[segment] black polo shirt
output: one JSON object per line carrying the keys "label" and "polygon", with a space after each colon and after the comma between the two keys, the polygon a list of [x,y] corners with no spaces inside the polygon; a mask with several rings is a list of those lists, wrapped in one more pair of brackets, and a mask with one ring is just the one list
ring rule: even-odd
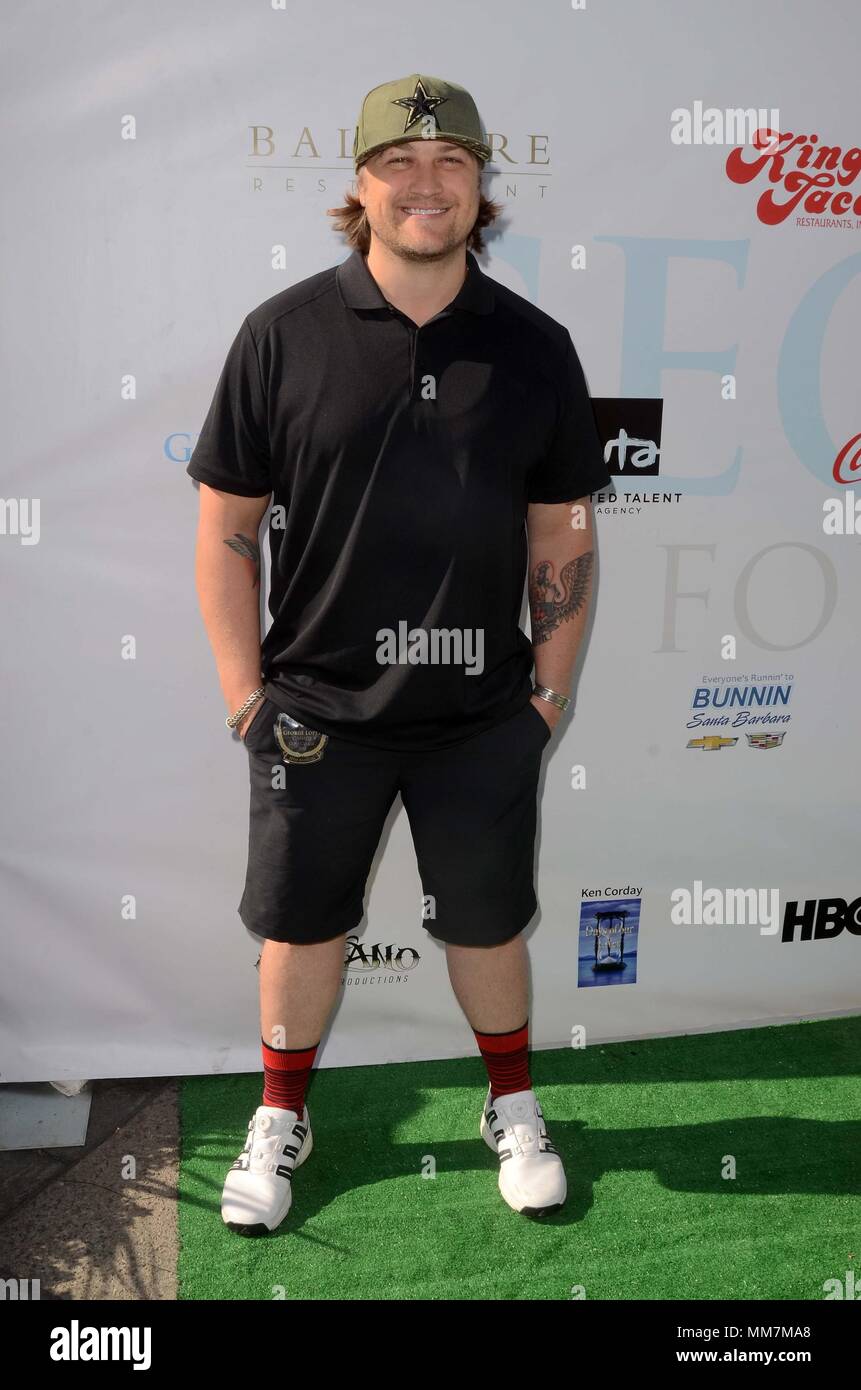
{"label": "black polo shirt", "polygon": [[261,659],[266,693],[276,705],[306,725],[359,743],[404,750],[432,749],[467,739],[516,713],[532,695],[533,649],[519,623],[528,559],[525,519],[528,502],[569,502],[611,485],[579,360],[567,329],[524,298],[486,276],[468,252],[466,279],[452,303],[420,327],[386,300],[358,250],[346,260],[272,296],[248,314],[231,346],[187,471],[192,477],[223,491],[249,496],[273,495],[269,524],[271,558],[270,627],[262,643]]}

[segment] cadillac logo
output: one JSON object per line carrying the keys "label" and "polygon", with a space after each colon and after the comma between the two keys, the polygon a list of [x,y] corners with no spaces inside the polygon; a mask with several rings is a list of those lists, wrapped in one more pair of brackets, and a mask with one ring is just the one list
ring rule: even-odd
{"label": "cadillac logo", "polygon": [[745,734],[746,738],[750,747],[762,749],[768,749],[781,745],[785,736],[785,731],[778,733],[765,733]]}

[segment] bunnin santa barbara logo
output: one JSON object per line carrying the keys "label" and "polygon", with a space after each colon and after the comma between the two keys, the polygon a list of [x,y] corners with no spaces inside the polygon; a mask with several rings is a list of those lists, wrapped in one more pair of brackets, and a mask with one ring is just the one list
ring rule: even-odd
{"label": "bunnin santa barbara logo", "polygon": [[861,148],[826,142],[817,132],[801,134],[766,127],[756,132],[750,144],[734,148],[727,157],[725,171],[731,181],[740,185],[758,182],[767,185],[756,202],[756,216],[766,227],[782,224],[795,212],[795,226],[856,230],[861,227],[861,187],[852,187],[861,169]]}
{"label": "bunnin santa barbara logo", "polygon": [[682,493],[659,490],[648,483],[660,475],[663,400],[650,398],[598,398],[592,398],[593,412],[598,433],[602,442],[604,460],[611,475],[622,479],[622,485],[615,490],[593,494],[593,505],[596,513],[636,518],[654,506],[677,504]]}
{"label": "bunnin santa barbara logo", "polygon": [[796,677],[789,673],[741,675],[703,675],[693,692],[687,729],[696,732],[687,740],[687,749],[706,752],[717,752],[736,747],[743,733],[746,747],[759,752],[781,747],[792,718],[788,709]]}
{"label": "bunnin santa barbara logo", "polygon": [[593,987],[606,985],[635,983],[637,975],[637,956],[642,888],[630,884],[623,887],[609,886],[581,889],[578,950],[578,987]]}

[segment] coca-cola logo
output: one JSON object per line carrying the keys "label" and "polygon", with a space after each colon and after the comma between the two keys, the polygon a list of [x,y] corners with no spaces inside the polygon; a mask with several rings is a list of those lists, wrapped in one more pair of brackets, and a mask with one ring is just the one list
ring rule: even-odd
{"label": "coca-cola logo", "polygon": [[769,226],[781,224],[797,207],[812,215],[838,217],[861,216],[861,196],[847,190],[861,170],[861,148],[820,145],[819,136],[778,132],[765,128],[757,131],[752,142],[755,152],[744,146],[734,148],[727,157],[726,173],[734,183],[748,184],[764,173],[774,188],[768,188],[761,195],[755,207],[759,220]]}
{"label": "coca-cola logo", "polygon": [[861,482],[861,434],[857,434],[845,444],[836,457],[833,468],[834,479],[839,483],[852,483]]}

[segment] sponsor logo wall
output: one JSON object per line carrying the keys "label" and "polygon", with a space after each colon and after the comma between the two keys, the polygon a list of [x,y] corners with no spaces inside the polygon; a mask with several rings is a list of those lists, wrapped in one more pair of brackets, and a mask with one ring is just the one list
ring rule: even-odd
{"label": "sponsor logo wall", "polygon": [[[530,925],[532,1048],[567,1047],[578,1028],[592,1041],[714,1030],[858,1011],[861,1001],[861,888],[858,881],[861,520],[861,405],[856,327],[861,316],[861,155],[854,52],[842,33],[848,11],[776,3],[719,12],[702,43],[681,5],[549,6],[527,24],[515,0],[472,14],[445,0],[434,9],[436,68],[473,91],[495,148],[483,187],[507,210],[489,236],[484,270],[568,326],[586,372],[614,489],[594,497],[598,552],[594,616],[576,673],[574,712],[563,717],[542,761],[536,876],[540,909]],[[156,37],[160,54],[188,52],[187,17],[161,2],[78,36],[75,12],[58,9],[46,47],[39,14],[21,11],[17,25],[40,61],[7,126],[10,265],[5,306],[19,345],[7,358],[7,458],[0,544],[4,598],[4,950],[0,1034],[3,1081],[258,1070],[257,941],[238,921],[248,830],[248,761],[230,736],[192,580],[197,494],[184,471],[231,339],[252,306],[348,255],[325,214],[351,185],[353,121],[363,92],[416,66],[414,46],[379,42],[403,21],[395,0],[376,0],[372,14],[345,5],[338,26],[322,12],[208,6],[205,63],[130,66],[129,57]],[[346,945],[343,990],[320,1066],[475,1055],[474,1037],[450,990],[443,948],[433,940],[406,817],[396,801],[367,886],[365,923]],[[17,127],[39,158],[19,157]]]}

